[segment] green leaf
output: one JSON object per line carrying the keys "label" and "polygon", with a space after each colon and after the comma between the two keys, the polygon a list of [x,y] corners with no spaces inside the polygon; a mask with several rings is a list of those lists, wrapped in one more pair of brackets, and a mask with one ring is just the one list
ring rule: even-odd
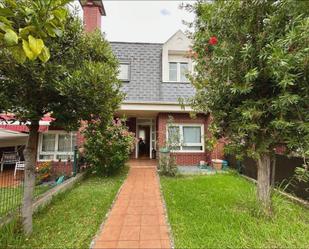
{"label": "green leaf", "polygon": [[13,22],[9,20],[5,17],[4,16],[0,16],[0,22],[5,24],[9,26],[10,28]]}
{"label": "green leaf", "polygon": [[34,54],[30,47],[28,42],[27,41],[23,39],[22,42],[23,49],[25,53],[26,56],[31,60],[35,60],[37,56]]}
{"label": "green leaf", "polygon": [[18,36],[12,29],[8,29],[6,32],[5,36],[4,34],[4,39],[6,43],[10,46],[13,45],[18,44]]}
{"label": "green leaf", "polygon": [[50,58],[50,54],[49,50],[45,45],[44,48],[43,47],[42,52],[39,56],[39,58],[42,62],[46,63]]}
{"label": "green leaf", "polygon": [[2,22],[0,22],[0,29],[6,32],[10,29],[11,29],[11,27]]}
{"label": "green leaf", "polygon": [[12,55],[17,62],[21,64],[23,64],[26,60],[26,55],[24,51],[21,47],[17,46],[12,48],[11,49]]}
{"label": "green leaf", "polygon": [[28,36],[29,42],[29,46],[33,53],[34,53],[35,57],[37,57],[40,53],[41,55],[42,50],[44,47],[44,43],[42,39],[37,39],[30,35]]}
{"label": "green leaf", "polygon": [[51,24],[47,24],[45,27],[46,30],[49,36],[54,37],[56,37],[56,34],[54,28]]}
{"label": "green leaf", "polygon": [[53,13],[58,19],[59,20],[61,21],[65,19],[67,15],[67,11],[64,9],[56,9],[58,10],[54,10]]}
{"label": "green leaf", "polygon": [[25,39],[27,38],[30,32],[34,32],[35,31],[35,27],[33,26],[27,26],[23,28],[21,28],[19,29],[19,33],[22,38]]}
{"label": "green leaf", "polygon": [[0,16],[2,16],[9,17],[14,16],[14,12],[8,8],[0,8]]}
{"label": "green leaf", "polygon": [[55,34],[59,37],[61,37],[63,34],[62,30],[58,29],[59,28],[54,28],[54,30]]}

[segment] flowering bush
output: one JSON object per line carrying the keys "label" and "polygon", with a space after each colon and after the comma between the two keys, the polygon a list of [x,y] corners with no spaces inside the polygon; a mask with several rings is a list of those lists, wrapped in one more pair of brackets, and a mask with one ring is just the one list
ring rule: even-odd
{"label": "flowering bush", "polygon": [[94,122],[88,125],[88,126],[85,130],[86,143],[85,144],[85,155],[86,159],[95,169],[97,173],[105,175],[110,175],[114,173],[124,166],[126,161],[129,159],[129,155],[134,148],[135,137],[133,133],[129,132],[127,127],[125,125],[123,120],[118,119],[111,121],[106,127],[99,121]]}
{"label": "flowering bush", "polygon": [[48,181],[50,179],[51,175],[51,162],[44,162],[39,164],[38,164],[36,168],[36,178],[37,182],[42,183],[40,182]]}
{"label": "flowering bush", "polygon": [[205,38],[205,42],[203,42],[203,47],[194,47],[194,49],[190,49],[188,53],[188,57],[193,58],[191,59],[198,60],[200,56],[200,58],[207,58],[211,55],[215,48],[218,43],[218,39],[216,36],[212,36],[209,38]]}

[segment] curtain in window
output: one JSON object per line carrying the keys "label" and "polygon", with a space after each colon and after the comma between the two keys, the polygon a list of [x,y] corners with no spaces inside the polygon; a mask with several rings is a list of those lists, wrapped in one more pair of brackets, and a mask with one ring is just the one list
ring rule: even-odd
{"label": "curtain in window", "polygon": [[184,143],[200,143],[201,141],[201,128],[199,127],[183,127],[183,135]]}
{"label": "curtain in window", "polygon": [[181,76],[180,81],[183,82],[187,82],[188,80],[186,76],[186,75],[188,72],[188,63],[180,63],[180,78]]}
{"label": "curtain in window", "polygon": [[172,81],[177,81],[177,63],[171,62],[169,64],[169,80]]}
{"label": "curtain in window", "polygon": [[55,145],[56,135],[54,134],[43,134],[42,141],[42,151],[45,152],[51,152],[55,151]]}
{"label": "curtain in window", "polygon": [[70,152],[72,151],[71,142],[72,144],[71,138],[71,134],[59,134],[58,143],[58,151],[61,152]]}

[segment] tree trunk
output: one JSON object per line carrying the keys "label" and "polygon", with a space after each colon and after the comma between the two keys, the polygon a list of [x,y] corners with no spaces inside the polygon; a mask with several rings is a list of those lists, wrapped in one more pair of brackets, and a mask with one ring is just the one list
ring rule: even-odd
{"label": "tree trunk", "polygon": [[258,166],[257,187],[257,192],[258,198],[261,202],[261,203],[266,210],[270,210],[270,206],[271,202],[270,197],[270,177],[271,159],[270,155],[266,154],[262,154],[258,160]]}
{"label": "tree trunk", "polygon": [[25,174],[24,183],[24,192],[22,208],[22,213],[23,225],[24,231],[26,235],[30,235],[32,232],[32,216],[33,212],[32,208],[33,200],[33,195],[35,183],[36,156],[38,136],[39,122],[37,121],[32,121],[29,127],[29,135],[28,139],[27,144],[24,151],[25,163],[25,167],[24,176]]}
{"label": "tree trunk", "polygon": [[272,167],[271,180],[271,185],[274,189],[275,184],[275,180],[276,164],[276,153],[273,157],[272,163]]}

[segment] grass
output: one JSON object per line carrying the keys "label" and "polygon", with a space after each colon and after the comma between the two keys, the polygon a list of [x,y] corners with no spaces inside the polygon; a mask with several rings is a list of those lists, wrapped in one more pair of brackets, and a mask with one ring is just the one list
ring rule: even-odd
{"label": "grass", "polygon": [[273,215],[270,217],[265,216],[260,210],[255,198],[255,185],[235,174],[234,173],[221,175],[181,177],[172,178],[162,177],[161,182],[166,203],[169,219],[172,229],[176,248],[288,248],[309,248],[309,210],[291,202],[278,194],[274,194],[273,199]]}
{"label": "grass", "polygon": [[20,231],[20,227],[13,223],[5,227],[0,230],[0,247],[9,248],[88,248],[93,237],[97,231],[112,203],[118,190],[126,176],[127,170],[125,168],[119,175],[107,178],[95,176],[91,176],[79,183],[71,190],[61,194],[54,198],[52,203],[35,214],[34,221],[33,234],[27,239]]}
{"label": "grass", "polygon": [[[23,187],[19,186],[14,186],[16,187],[0,187],[0,217],[2,217],[6,215],[11,212],[15,211],[21,205],[23,194]],[[38,197],[39,196],[51,188],[51,186],[47,185],[36,185],[35,188],[34,193],[34,197]]]}

